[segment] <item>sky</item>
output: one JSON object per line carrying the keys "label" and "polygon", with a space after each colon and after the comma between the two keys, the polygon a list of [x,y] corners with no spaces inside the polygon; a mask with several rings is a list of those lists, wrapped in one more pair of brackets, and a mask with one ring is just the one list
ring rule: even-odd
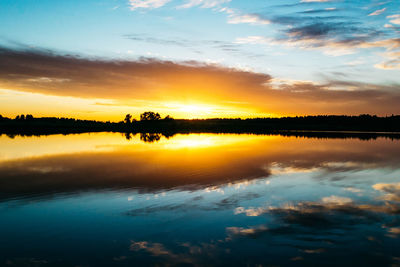
{"label": "sky", "polygon": [[151,110],[178,118],[293,116],[300,115],[333,114],[355,115],[369,113],[383,116],[400,113],[400,1],[284,0],[109,0],[68,1],[0,0],[0,114],[9,117],[28,113],[37,116],[50,116],[119,121],[129,112],[137,119],[140,113]]}

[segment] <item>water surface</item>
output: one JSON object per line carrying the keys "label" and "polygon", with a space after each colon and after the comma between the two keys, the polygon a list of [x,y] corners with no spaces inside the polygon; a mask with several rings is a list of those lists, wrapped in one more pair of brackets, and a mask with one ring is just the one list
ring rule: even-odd
{"label": "water surface", "polygon": [[93,133],[85,134],[32,137],[0,137],[0,265],[21,266],[198,265],[246,265],[250,266],[281,265],[400,265],[400,141],[387,138],[379,138],[370,140],[331,138],[301,138],[272,135],[232,135],[200,134],[178,135],[168,138],[156,135],[143,135],[127,136],[116,133]]}

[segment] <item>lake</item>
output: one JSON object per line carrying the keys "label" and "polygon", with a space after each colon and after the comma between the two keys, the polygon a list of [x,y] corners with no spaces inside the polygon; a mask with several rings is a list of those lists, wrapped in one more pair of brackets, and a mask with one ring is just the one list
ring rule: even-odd
{"label": "lake", "polygon": [[347,138],[286,137],[278,135],[218,134],[180,134],[170,137],[154,134],[86,133],[88,134],[54,135],[34,137],[0,135],[0,265],[13,266],[139,266],[170,265],[174,266],[233,265],[245,266],[336,265],[370,265],[383,266],[400,265],[400,140],[381,137],[371,139]]}

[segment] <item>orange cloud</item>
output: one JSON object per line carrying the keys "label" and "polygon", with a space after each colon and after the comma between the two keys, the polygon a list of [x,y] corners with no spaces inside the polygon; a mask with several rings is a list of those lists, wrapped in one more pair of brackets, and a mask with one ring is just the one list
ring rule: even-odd
{"label": "orange cloud", "polygon": [[[0,52],[0,87],[9,90],[39,93],[47,95],[65,96],[92,99],[105,99],[106,105],[137,106],[139,102],[148,103],[164,103],[173,110],[179,107],[183,110],[213,109],[209,116],[214,117],[230,110],[239,110],[235,115],[245,117],[266,114],[294,115],[311,114],[349,114],[372,113],[382,115],[396,113],[400,113],[400,94],[398,85],[379,85],[335,80],[322,84],[305,81],[282,81],[277,86],[270,75],[196,62],[175,62],[152,59],[140,59],[136,61],[115,61],[96,58],[86,58],[63,55],[41,51],[19,51],[2,48]],[[182,103],[203,103],[203,105],[195,106],[187,105],[182,107]]]}

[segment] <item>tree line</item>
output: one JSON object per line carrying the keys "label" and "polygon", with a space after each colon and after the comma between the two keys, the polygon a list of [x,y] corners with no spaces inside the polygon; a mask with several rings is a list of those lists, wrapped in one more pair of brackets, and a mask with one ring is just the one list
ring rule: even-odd
{"label": "tree line", "polygon": [[[204,119],[175,119],[168,115],[163,117],[157,112],[148,111],[140,114],[139,120],[135,120],[131,114],[126,114],[121,121],[117,122],[88,120],[82,120],[70,118],[43,117],[37,118],[29,114],[18,115],[13,119],[5,117],[0,115],[0,133],[21,134],[42,134],[65,133],[95,132],[104,131],[130,133],[160,133],[166,136],[172,135],[176,133],[206,132],[213,133],[255,133],[257,134],[287,131],[346,131],[369,132],[384,132],[387,134],[394,132],[400,135],[400,115],[394,115],[382,117],[366,114],[356,116],[334,115],[301,116],[274,118],[228,119],[224,118]],[[149,138],[144,135],[143,139],[152,139],[156,137]]]}

